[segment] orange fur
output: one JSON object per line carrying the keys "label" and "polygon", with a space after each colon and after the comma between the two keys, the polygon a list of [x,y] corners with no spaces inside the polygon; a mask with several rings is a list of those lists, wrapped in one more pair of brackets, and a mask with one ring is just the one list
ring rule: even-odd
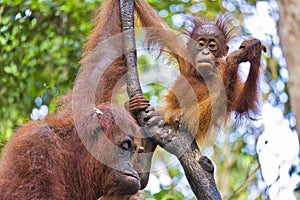
{"label": "orange fur", "polygon": [[[201,144],[210,131],[211,128],[216,127],[223,126],[229,116],[232,111],[236,112],[237,119],[245,117],[253,119],[258,112],[258,92],[257,81],[259,74],[259,70],[261,54],[261,44],[256,40],[252,39],[244,41],[246,47],[227,55],[228,48],[227,44],[235,35],[233,30],[230,26],[228,17],[220,15],[214,23],[204,17],[198,18],[190,17],[191,26],[184,32],[188,37],[188,42],[186,45],[181,38],[172,31],[166,24],[144,0],[140,0],[136,2],[136,9],[143,26],[148,28],[146,31],[146,42],[150,47],[154,45],[170,51],[169,55],[177,60],[181,74],[174,84],[171,88],[169,93],[166,97],[166,106],[164,110],[166,123],[170,125],[176,125],[183,118],[188,124],[191,131],[195,134],[198,144]],[[198,73],[195,67],[194,49],[198,39],[198,31],[201,27],[206,38],[212,36],[216,38],[217,46],[221,49],[219,54],[215,56],[215,60],[216,68],[211,71],[204,77]],[[249,76],[246,82],[242,83],[238,74],[238,64],[249,60],[251,64]]]}
{"label": "orange fur", "polygon": [[[137,177],[139,176],[132,167],[130,157],[117,155],[117,152],[106,148],[101,138],[104,134],[116,146],[120,146],[124,140],[127,141],[140,131],[134,119],[123,109],[111,104],[113,89],[119,80],[126,72],[126,68],[123,58],[121,57],[109,65],[98,85],[96,92],[95,105],[103,114],[97,114],[93,108],[85,108],[80,117],[79,125],[89,130],[82,138],[78,132],[73,113],[73,96],[71,92],[62,99],[63,103],[57,113],[49,115],[46,119],[39,121],[31,121],[17,129],[3,150],[0,162],[0,200],[35,199],[99,199],[128,199],[141,188],[141,181],[126,174],[131,173]],[[82,72],[86,75],[84,80],[80,80],[85,88],[89,91],[89,78],[97,67],[97,63],[91,62],[94,50],[100,42],[116,34],[121,32],[119,10],[119,1],[107,0],[102,7],[102,11],[95,19],[96,24],[86,45],[81,62],[83,67]],[[100,162],[90,154],[82,140],[92,141],[94,145],[98,145],[95,154],[104,157],[109,157],[118,167],[124,167],[124,170],[118,171]],[[136,145],[132,139],[132,147],[127,151],[132,151]],[[119,127],[119,123],[125,124],[125,128]],[[121,43],[118,48],[123,48]]]}

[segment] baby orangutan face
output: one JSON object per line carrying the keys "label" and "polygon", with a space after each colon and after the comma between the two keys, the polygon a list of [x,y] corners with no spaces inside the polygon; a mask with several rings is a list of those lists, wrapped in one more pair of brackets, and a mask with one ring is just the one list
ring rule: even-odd
{"label": "baby orangutan face", "polygon": [[192,40],[193,47],[187,47],[192,48],[193,54],[192,60],[196,69],[198,74],[203,76],[210,73],[210,71],[215,71],[217,66],[217,59],[221,57],[226,55],[228,51],[228,47],[226,46],[225,39],[222,33],[219,28],[214,25],[207,24],[209,25],[204,25],[195,30]]}

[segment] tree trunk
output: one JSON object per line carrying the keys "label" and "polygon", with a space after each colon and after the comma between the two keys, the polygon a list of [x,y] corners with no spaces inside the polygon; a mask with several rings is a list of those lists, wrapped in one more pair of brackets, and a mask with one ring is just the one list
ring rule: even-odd
{"label": "tree trunk", "polygon": [[300,86],[300,58],[299,54],[300,32],[300,0],[278,0],[279,6],[279,21],[278,25],[280,41],[281,46],[286,60],[287,66],[289,73],[289,92],[292,109],[297,121],[296,128],[298,132],[298,138],[300,138],[300,94],[299,90]]}
{"label": "tree trunk", "polygon": [[[188,131],[187,126],[182,126],[179,130],[174,130],[169,127],[164,126],[164,121],[161,116],[155,116],[149,119],[149,113],[153,111],[149,110],[147,112],[141,111],[135,116],[143,129],[151,138],[155,142],[177,157],[182,165],[192,189],[198,199],[205,200],[220,200],[221,198],[214,179],[214,167],[211,161],[206,157],[202,155],[192,135]],[[136,52],[134,32],[134,19],[133,15],[134,4],[134,0],[120,0],[121,18],[122,24],[124,51],[126,62],[128,69],[126,78],[128,95],[131,97],[137,94],[142,94],[138,76],[136,60]],[[146,163],[145,167],[148,168],[151,161],[149,157],[144,159],[140,157],[140,163]]]}

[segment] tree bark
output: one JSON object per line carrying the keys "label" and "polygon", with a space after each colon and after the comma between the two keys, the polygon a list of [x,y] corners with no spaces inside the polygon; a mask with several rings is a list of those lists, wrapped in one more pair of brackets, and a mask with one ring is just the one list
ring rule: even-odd
{"label": "tree bark", "polygon": [[[123,43],[123,51],[125,55],[125,60],[126,66],[129,66],[127,70],[126,76],[127,86],[127,92],[130,97],[140,94],[141,96],[142,92],[140,85],[137,69],[137,59],[135,38],[134,27],[134,0],[120,0],[121,20]],[[138,172],[141,179],[141,189],[143,189],[148,183],[151,166],[151,162],[153,154],[153,150],[155,149],[156,145],[151,141],[147,138],[142,138],[142,146],[145,147],[144,155],[140,154],[136,155],[134,163],[134,167]]]}
{"label": "tree bark", "polygon": [[[183,124],[182,123],[178,129],[173,129],[170,127],[164,126],[164,121],[162,117],[157,114],[152,116],[154,110],[149,109],[139,112],[136,117],[143,130],[159,145],[177,157],[182,165],[190,185],[197,199],[206,200],[217,200],[221,199],[220,193],[217,189],[214,177],[214,167],[211,161],[207,157],[202,155],[196,143],[192,134],[187,130],[187,125]],[[131,97],[137,94],[142,94],[138,76],[136,60],[136,52],[134,30],[134,0],[120,0],[123,37],[124,49],[126,62],[128,69],[126,78],[128,95]],[[152,162],[148,160],[143,162],[147,163]]]}
{"label": "tree bark", "polygon": [[300,137],[300,94],[298,91],[300,87],[300,66],[299,68],[300,62],[299,50],[300,36],[300,0],[278,0],[279,6],[279,21],[278,26],[280,41],[281,46],[286,60],[287,66],[289,73],[289,92],[291,105],[292,109],[297,121],[296,128],[298,132],[298,140]]}

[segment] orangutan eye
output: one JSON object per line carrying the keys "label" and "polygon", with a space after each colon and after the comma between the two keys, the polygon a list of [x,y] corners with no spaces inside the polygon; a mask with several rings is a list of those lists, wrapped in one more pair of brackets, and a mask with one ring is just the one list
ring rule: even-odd
{"label": "orangutan eye", "polygon": [[130,140],[126,140],[121,144],[121,148],[126,151],[129,151],[131,147],[131,141]]}
{"label": "orangutan eye", "polygon": [[129,151],[131,147],[131,141],[126,139],[126,140],[123,141],[119,146],[118,152],[118,156],[122,157],[127,156],[129,156]]}
{"label": "orangutan eye", "polygon": [[209,41],[208,48],[212,51],[216,51],[218,48],[217,43],[215,41],[211,41],[210,43]]}
{"label": "orangutan eye", "polygon": [[198,40],[197,49],[203,49],[205,46],[205,42],[206,44],[205,40],[200,40],[202,39]]}

